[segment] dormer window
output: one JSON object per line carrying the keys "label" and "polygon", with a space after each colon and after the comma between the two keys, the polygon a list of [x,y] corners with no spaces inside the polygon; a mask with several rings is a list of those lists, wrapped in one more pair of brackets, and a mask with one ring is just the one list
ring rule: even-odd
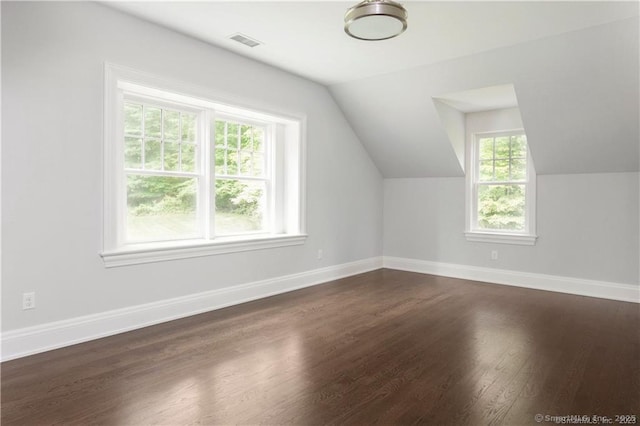
{"label": "dormer window", "polygon": [[469,168],[467,175],[468,189],[468,220],[466,236],[471,241],[499,242],[530,245],[535,243],[535,173],[528,148],[526,135],[522,129],[507,132],[474,134],[471,142]]}

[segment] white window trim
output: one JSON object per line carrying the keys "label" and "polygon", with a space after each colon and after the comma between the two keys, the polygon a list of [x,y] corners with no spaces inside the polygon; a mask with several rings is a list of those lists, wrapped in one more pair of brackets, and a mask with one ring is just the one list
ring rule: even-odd
{"label": "white window trim", "polygon": [[[306,239],[306,116],[302,114],[293,114],[245,100],[229,94],[166,79],[150,74],[105,62],[103,164],[103,235],[101,256],[106,267],[112,267],[180,259],[305,244]],[[291,125],[277,124],[273,132],[279,132],[286,137],[294,137],[299,140],[299,144],[288,144],[287,149],[275,150],[281,154],[298,160],[285,162],[284,172],[298,179],[284,179],[283,187],[293,200],[283,204],[286,210],[277,216],[281,218],[273,231],[298,230],[294,232],[272,234],[252,234],[241,236],[218,237],[212,240],[199,239],[124,245],[123,222],[126,211],[121,195],[124,190],[124,181],[119,177],[124,167],[124,156],[122,144],[111,142],[122,136],[118,123],[122,122],[122,111],[116,107],[122,103],[121,87],[127,84],[157,89],[158,94],[169,92],[175,95],[172,100],[179,102],[181,96],[188,97],[191,103],[194,99],[202,99],[202,107],[209,108],[212,99],[228,114],[262,122],[268,120],[278,123],[287,122]]]}
{"label": "white window trim", "polygon": [[263,249],[283,247],[304,244],[307,236],[303,234],[278,236],[264,235],[252,235],[250,239],[243,237],[221,237],[212,242],[185,240],[163,243],[131,245],[124,249],[101,253],[106,267],[114,267],[182,259]]}
{"label": "white window trim", "polygon": [[520,245],[535,245],[537,239],[536,230],[536,173],[527,142],[527,174],[526,181],[527,189],[526,193],[525,232],[495,231],[477,228],[477,187],[475,183],[478,173],[478,157],[479,153],[478,138],[488,135],[509,135],[525,133],[523,129],[512,129],[510,130],[474,133],[467,142],[466,179],[466,189],[465,236],[467,241],[474,242],[509,244]]}

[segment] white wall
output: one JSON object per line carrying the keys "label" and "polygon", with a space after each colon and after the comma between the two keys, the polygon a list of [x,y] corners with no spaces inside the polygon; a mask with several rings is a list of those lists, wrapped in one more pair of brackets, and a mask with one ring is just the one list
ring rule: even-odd
{"label": "white wall", "polygon": [[[382,178],[325,87],[139,20],[100,5],[86,2],[16,3],[2,1],[2,197],[2,331],[6,331],[285,275],[377,256],[382,254]],[[103,65],[106,61],[252,100],[272,109],[307,114],[307,230],[309,237],[304,246],[247,252],[117,268],[106,270],[99,255],[101,250],[102,174]],[[21,298],[24,291],[36,291],[36,310],[21,311]],[[322,247],[325,258],[316,260],[316,251]]]}
{"label": "white wall", "polygon": [[[539,237],[535,246],[525,246],[468,242],[464,235],[465,207],[465,178],[384,179],[384,255],[396,257],[501,269],[628,284],[639,285],[639,173],[608,173],[603,174],[537,175],[537,233]],[[490,250],[499,250],[499,260],[490,260]]]}

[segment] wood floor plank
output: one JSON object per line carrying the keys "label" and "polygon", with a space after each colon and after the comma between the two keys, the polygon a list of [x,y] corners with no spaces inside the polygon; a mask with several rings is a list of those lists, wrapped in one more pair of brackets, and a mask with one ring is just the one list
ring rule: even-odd
{"label": "wood floor plank", "polygon": [[63,424],[67,425],[226,424],[403,424],[534,425],[534,415],[605,415],[628,414],[640,416],[640,305],[383,269],[321,285],[8,362],[2,364],[1,424],[6,425]]}

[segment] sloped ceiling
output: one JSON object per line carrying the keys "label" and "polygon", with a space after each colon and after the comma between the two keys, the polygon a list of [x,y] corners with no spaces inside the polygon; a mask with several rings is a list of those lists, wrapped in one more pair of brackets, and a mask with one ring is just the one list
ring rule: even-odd
{"label": "sloped ceiling", "polygon": [[426,66],[331,86],[331,92],[357,133],[386,177],[462,176],[463,172],[431,98],[443,94],[510,83],[514,84],[521,113],[537,172],[543,174],[638,171],[640,136],[638,126],[639,111],[638,18],[632,18],[616,22]]}
{"label": "sloped ceiling", "polygon": [[[409,11],[409,30],[399,38],[381,42],[361,42],[345,36],[341,28],[344,10],[356,2],[269,2],[114,2],[107,5],[235,52],[273,65],[326,85],[384,176],[391,177],[463,176],[458,145],[451,143],[432,99],[444,94],[513,83],[538,174],[638,171],[640,162],[638,121],[639,79],[638,2],[403,2]],[[252,50],[227,39],[238,31],[266,43]]]}

